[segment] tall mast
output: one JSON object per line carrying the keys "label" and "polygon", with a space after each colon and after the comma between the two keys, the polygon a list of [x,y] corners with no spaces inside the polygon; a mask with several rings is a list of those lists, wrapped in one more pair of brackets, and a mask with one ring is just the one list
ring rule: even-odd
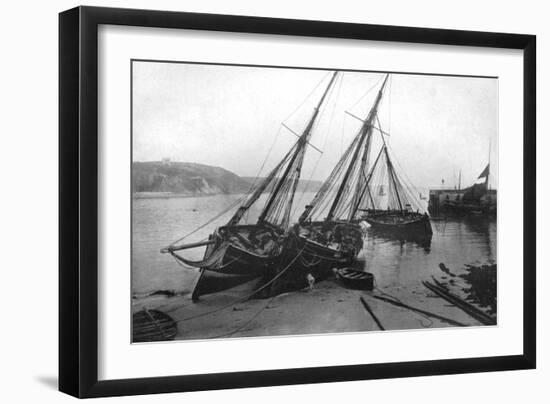
{"label": "tall mast", "polygon": [[[296,159],[306,145],[311,134],[311,131],[319,113],[321,105],[322,105],[336,77],[338,72],[335,70],[323,94],[315,108],[313,113],[307,125],[298,140],[295,152],[287,166],[284,173],[279,180],[266,205],[258,219],[258,223],[265,221],[265,218],[269,212],[273,204],[291,169]],[[297,167],[298,175],[297,180],[299,180],[301,168],[301,164],[300,167]],[[291,197],[290,203],[292,203],[292,199]]]}
{"label": "tall mast", "polygon": [[377,156],[372,167],[369,172],[364,186],[360,196],[359,200],[362,200],[364,196],[365,192],[368,193],[369,198],[371,202],[372,209],[376,209],[375,203],[371,193],[370,190],[369,184],[375,169],[381,156],[384,151],[385,146],[386,148],[385,141],[384,144]]}
{"label": "tall mast", "polygon": [[392,181],[394,186],[394,190],[398,200],[399,207],[401,212],[403,211],[403,207],[399,193],[395,177],[395,172],[387,151],[387,148],[384,144],[384,151],[385,151],[388,168],[390,175]]}
{"label": "tall mast", "polygon": [[485,183],[487,191],[488,189],[489,191],[489,183],[490,169],[490,165],[491,147],[491,138],[489,144],[488,162],[488,170]]}
{"label": "tall mast", "polygon": [[458,186],[458,190],[461,190],[461,170],[460,168],[459,173]]}
{"label": "tall mast", "polygon": [[[390,74],[387,74],[377,96],[374,104],[370,111],[367,119],[363,123],[360,130],[361,138],[348,167],[331,207],[327,216],[326,221],[330,221],[334,216],[335,211],[338,206],[341,197],[347,185],[348,180],[355,163],[361,149],[361,146],[365,138],[372,130],[372,125],[374,118],[376,115],[378,106],[382,97],[384,88]],[[362,163],[365,163],[364,158]]]}

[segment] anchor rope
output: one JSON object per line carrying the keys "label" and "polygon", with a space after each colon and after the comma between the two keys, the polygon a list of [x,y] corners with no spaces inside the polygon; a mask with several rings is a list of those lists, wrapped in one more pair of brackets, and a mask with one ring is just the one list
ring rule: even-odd
{"label": "anchor rope", "polygon": [[[269,281],[246,296],[235,300],[225,305],[213,310],[203,313],[181,319],[175,322],[177,323],[194,319],[206,316],[220,311],[230,307],[236,304],[242,303],[261,291],[270,285],[283,275],[301,255],[303,251],[303,248],[291,261],[286,267],[273,278]],[[175,309],[168,311],[168,313],[172,312],[180,308],[175,308]]]}

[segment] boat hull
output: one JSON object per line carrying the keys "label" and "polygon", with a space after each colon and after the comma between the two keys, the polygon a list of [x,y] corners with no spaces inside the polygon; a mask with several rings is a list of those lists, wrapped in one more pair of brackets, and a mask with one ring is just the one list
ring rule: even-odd
{"label": "boat hull", "polygon": [[[254,280],[264,279],[270,272],[271,268],[280,265],[282,248],[270,252],[266,254],[259,253],[251,247],[247,248],[241,244],[239,245],[229,236],[228,229],[220,228],[211,238],[215,239],[216,243],[209,245],[205,252],[205,257],[209,256],[211,252],[224,245],[225,250],[220,263],[215,266],[200,267],[198,277],[193,288],[192,298],[195,302],[201,296],[224,291]],[[252,226],[241,226],[230,229],[233,233],[237,232],[247,234],[256,229]],[[282,235],[272,236],[275,242],[282,244],[284,241]]]}
{"label": "boat hull", "polygon": [[[303,224],[297,224],[293,230],[294,243],[293,247],[295,255],[300,254],[299,262],[305,271],[316,272],[318,276],[322,276],[331,273],[333,268],[337,268],[349,265],[356,259],[363,245],[363,232],[361,228],[358,224],[346,222],[311,222]],[[328,239],[318,232],[332,233]],[[329,240],[335,233],[337,235],[335,240]]]}
{"label": "boat hull", "polygon": [[394,212],[377,212],[375,213],[366,215],[362,219],[370,225],[373,229],[387,233],[394,233],[398,235],[412,235],[429,236],[433,234],[429,216],[416,213],[403,216]]}

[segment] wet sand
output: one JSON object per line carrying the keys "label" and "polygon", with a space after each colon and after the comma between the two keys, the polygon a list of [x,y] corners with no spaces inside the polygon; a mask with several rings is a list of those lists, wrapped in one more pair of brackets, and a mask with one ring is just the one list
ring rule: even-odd
{"label": "wet sand", "polygon": [[161,310],[171,316],[178,324],[178,332],[175,339],[182,340],[199,339],[294,335],[371,331],[379,331],[376,323],[361,303],[360,298],[364,298],[386,330],[423,329],[427,328],[456,327],[447,323],[377,299],[372,296],[393,297],[406,304],[472,326],[483,325],[458,308],[451,305],[428,290],[420,282],[406,287],[394,287],[376,288],[373,292],[348,289],[335,279],[330,279],[315,284],[313,290],[304,290],[282,294],[269,299],[255,299],[239,302],[247,285],[227,292],[202,297],[199,302],[192,302],[189,296],[154,296],[134,302],[134,311],[144,307]]}

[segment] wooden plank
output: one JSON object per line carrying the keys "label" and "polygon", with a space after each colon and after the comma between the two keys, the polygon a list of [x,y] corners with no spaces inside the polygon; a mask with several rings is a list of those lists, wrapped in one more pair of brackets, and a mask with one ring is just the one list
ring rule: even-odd
{"label": "wooden plank", "polygon": [[371,316],[379,328],[381,330],[385,330],[385,329],[378,318],[377,317],[374,313],[370,306],[368,304],[363,297],[360,297],[360,300],[363,305],[367,311]]}
{"label": "wooden plank", "polygon": [[452,325],[464,327],[468,325],[449,318],[414,307],[397,301],[380,296],[373,296],[374,298],[396,305],[396,306],[408,309],[425,315],[431,317],[435,318],[441,321],[446,322]]}
{"label": "wooden plank", "polygon": [[496,325],[496,319],[495,319],[469,303],[454,295],[442,288],[428,282],[423,281],[424,286],[441,297],[454,305],[462,310],[473,318],[485,325]]}

